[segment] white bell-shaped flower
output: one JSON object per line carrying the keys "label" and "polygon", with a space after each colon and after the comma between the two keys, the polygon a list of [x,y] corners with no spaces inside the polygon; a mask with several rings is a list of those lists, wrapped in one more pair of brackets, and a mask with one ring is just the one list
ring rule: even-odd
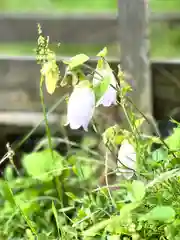
{"label": "white bell-shaped flower", "polygon": [[136,152],[134,148],[128,141],[129,140],[123,140],[123,141],[119,150],[118,155],[118,161],[119,159],[117,166],[118,164],[118,171],[117,175],[121,175],[127,179],[128,179],[132,178],[136,169]]}
{"label": "white bell-shaped flower", "polygon": [[82,126],[86,132],[87,130],[88,132],[88,127],[89,123],[92,118],[94,112],[95,106],[95,95],[92,89],[88,86],[76,86],[73,91],[69,99],[67,110],[67,121],[66,125],[68,125],[69,124],[71,129],[77,129],[81,127]]}
{"label": "white bell-shaped flower", "polygon": [[107,89],[103,96],[100,98],[96,105],[97,106],[102,105],[106,107],[108,107],[112,105],[113,104],[117,105],[116,100],[117,96],[116,87],[116,80],[114,75],[111,69],[109,67],[106,69],[96,70],[96,71],[93,78],[93,86],[95,86],[99,84],[103,79],[102,78],[106,77],[110,77],[110,84]]}

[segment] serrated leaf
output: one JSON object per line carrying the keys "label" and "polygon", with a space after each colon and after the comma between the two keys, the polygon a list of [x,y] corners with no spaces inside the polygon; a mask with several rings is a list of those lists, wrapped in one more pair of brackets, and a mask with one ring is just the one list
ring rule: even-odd
{"label": "serrated leaf", "polygon": [[81,65],[90,59],[89,58],[87,55],[83,54],[79,54],[71,58],[69,62],[68,63],[69,66],[71,70],[76,67],[80,66]]}
{"label": "serrated leaf", "polygon": [[171,206],[156,206],[145,215],[140,218],[140,220],[146,221],[151,220],[165,222],[171,220],[173,220],[176,214],[174,210]]}

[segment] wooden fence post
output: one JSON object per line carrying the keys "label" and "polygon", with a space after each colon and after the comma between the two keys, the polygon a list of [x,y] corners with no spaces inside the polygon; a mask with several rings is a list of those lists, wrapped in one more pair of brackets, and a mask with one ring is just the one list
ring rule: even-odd
{"label": "wooden fence post", "polygon": [[[129,76],[127,80],[133,81],[133,87],[134,91],[132,94],[132,98],[134,103],[144,114],[148,116],[152,116],[152,87],[150,70],[149,51],[148,21],[148,8],[147,1],[143,0],[118,0],[119,8],[119,14],[118,18],[119,28],[119,33],[121,61],[121,67],[127,74]],[[144,126],[144,131],[149,134],[150,131],[150,127],[147,123]]]}

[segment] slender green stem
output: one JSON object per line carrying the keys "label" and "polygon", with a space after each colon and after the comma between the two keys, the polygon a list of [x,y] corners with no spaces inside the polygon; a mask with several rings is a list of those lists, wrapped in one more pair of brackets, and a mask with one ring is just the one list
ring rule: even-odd
{"label": "slender green stem", "polygon": [[[45,122],[46,132],[48,139],[48,143],[50,151],[51,151],[52,159],[54,159],[54,157],[52,145],[51,134],[50,129],[48,124],[47,113],[46,115],[46,110],[44,102],[44,97],[42,87],[44,80],[44,78],[41,74],[40,85],[40,95],[41,103],[43,111],[44,118]],[[55,185],[58,196],[61,201],[62,205],[63,205],[63,199],[61,190],[62,188],[59,177],[57,175],[54,180]]]}
{"label": "slender green stem", "polygon": [[156,126],[156,124],[152,124],[154,123],[147,118],[149,117],[146,117],[144,113],[139,110],[138,107],[136,107],[135,103],[134,105],[130,98],[127,98],[127,99],[132,105],[141,115],[150,125],[154,127],[154,129],[162,144],[165,146],[175,159],[177,159],[177,157],[175,153],[170,151],[169,147],[166,143],[162,138]]}

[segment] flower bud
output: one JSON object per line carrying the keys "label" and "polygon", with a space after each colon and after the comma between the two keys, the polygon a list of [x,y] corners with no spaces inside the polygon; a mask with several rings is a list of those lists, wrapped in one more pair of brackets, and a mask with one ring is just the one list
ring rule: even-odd
{"label": "flower bud", "polygon": [[125,140],[123,141],[118,153],[118,167],[119,173],[116,175],[121,175],[125,177],[127,179],[129,179],[133,177],[135,169],[136,169],[136,153],[134,147],[127,141],[129,140]]}

